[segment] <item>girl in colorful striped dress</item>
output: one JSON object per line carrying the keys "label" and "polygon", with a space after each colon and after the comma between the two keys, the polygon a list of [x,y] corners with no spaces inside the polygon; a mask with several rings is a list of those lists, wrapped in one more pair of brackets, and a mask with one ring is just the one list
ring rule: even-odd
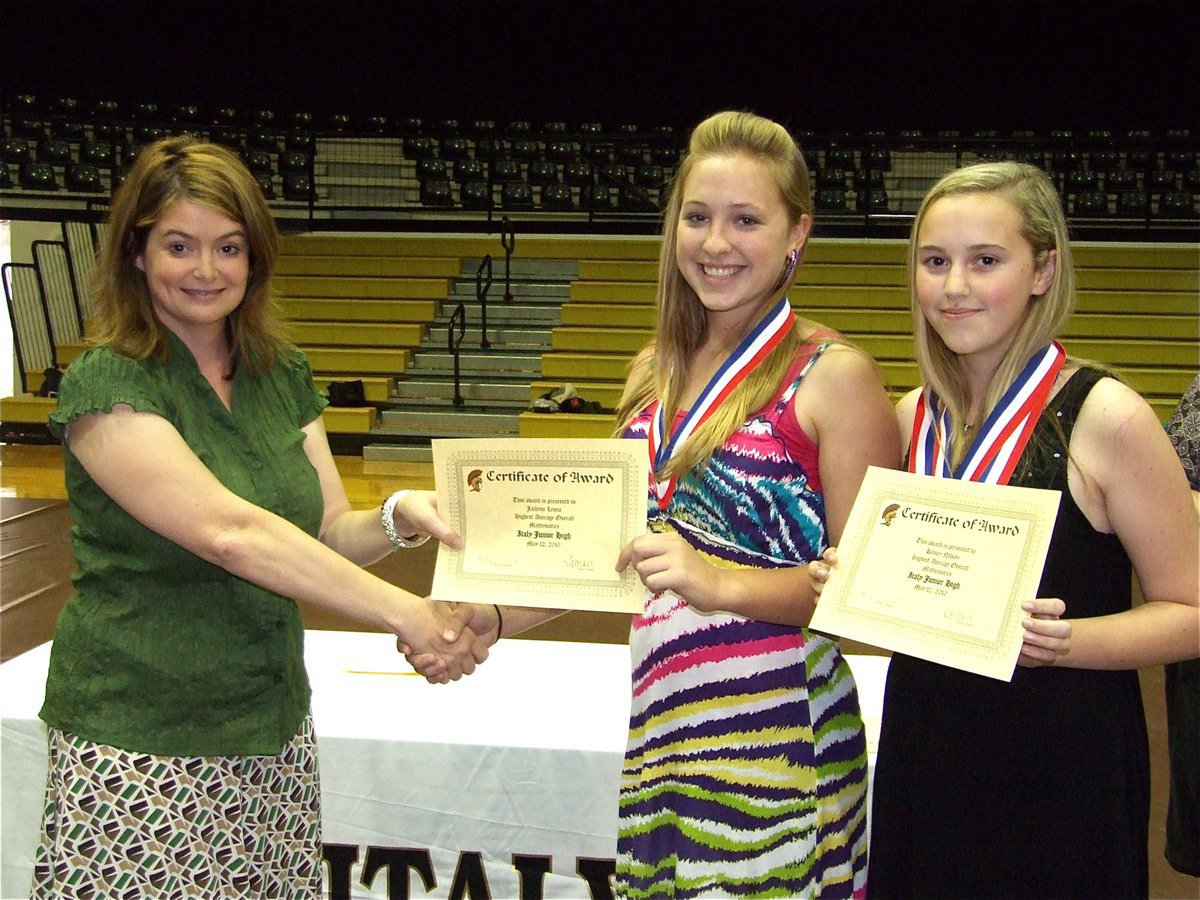
{"label": "girl in colorful striped dress", "polygon": [[808,173],[800,149],[782,126],[749,113],[717,113],[695,128],[665,211],[655,341],[636,358],[618,416],[624,436],[647,441],[654,466],[649,493],[651,531],[625,547],[618,566],[633,565],[648,590],[645,611],[634,619],[631,635],[633,683],[630,731],[621,787],[617,893],[628,898],[858,896],[865,886],[866,747],[854,680],[834,641],[806,630],[815,600],[803,567],[839,535],[867,465],[898,464],[898,436],[876,365],[831,332],[794,315],[785,296],[813,223]]}

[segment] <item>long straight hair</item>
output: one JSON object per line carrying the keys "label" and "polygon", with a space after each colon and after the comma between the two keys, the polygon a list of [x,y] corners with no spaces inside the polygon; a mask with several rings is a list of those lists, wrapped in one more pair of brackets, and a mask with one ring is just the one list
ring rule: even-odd
{"label": "long straight hair", "polygon": [[96,339],[127,358],[167,360],[170,350],[165,328],[156,316],[145,273],[136,266],[136,258],[144,252],[148,235],[167,208],[180,199],[211,208],[239,224],[246,232],[249,254],[249,274],[244,299],[225,321],[232,351],[229,378],[241,363],[253,374],[263,374],[276,363],[285,346],[270,287],[278,252],[278,232],[260,188],[239,158],[226,148],[185,136],[161,139],[143,149],[112,199],[107,233],[93,277],[97,308]]}
{"label": "long straight hair", "polygon": [[[1067,227],[1060,199],[1048,176],[1035,166],[1013,162],[987,162],[959,168],[942,177],[927,193],[914,219],[908,249],[907,274],[913,320],[916,357],[923,382],[931,386],[948,409],[952,433],[959,433],[965,424],[972,399],[955,356],[922,313],[916,289],[920,227],[932,204],[945,197],[975,194],[995,194],[1010,202],[1020,215],[1020,233],[1032,248],[1035,265],[1043,265],[1052,250],[1055,254],[1055,266],[1052,282],[1044,294],[1031,297],[1016,335],[997,368],[983,400],[983,419],[990,413],[1034,353],[1061,334],[1071,316],[1076,300],[1075,280]],[[954,441],[955,465],[967,449],[965,441]]]}
{"label": "long straight hair", "polygon": [[[706,331],[706,310],[679,270],[676,242],[686,180],[699,162],[713,157],[744,156],[761,164],[775,183],[787,211],[789,228],[796,226],[804,215],[813,216],[809,173],[801,149],[782,125],[749,112],[725,111],[706,118],[691,133],[688,149],[676,172],[665,211],[656,293],[657,315],[655,339],[636,359],[630,373],[630,385],[618,407],[618,435],[653,398],[659,397],[671,423],[678,409],[680,390]],[[684,444],[659,475],[666,476],[700,466],[752,413],[771,399],[805,339],[816,326],[799,321],[789,334],[746,378]],[[781,262],[781,279],[774,292],[780,297],[792,283],[796,275]]]}

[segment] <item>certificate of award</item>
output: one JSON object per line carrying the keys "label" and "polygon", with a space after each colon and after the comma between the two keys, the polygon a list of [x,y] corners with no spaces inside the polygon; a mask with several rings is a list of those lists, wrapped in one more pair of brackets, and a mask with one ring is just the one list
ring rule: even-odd
{"label": "certificate of award", "polygon": [[1057,491],[985,484],[869,467],[837,549],[838,555],[809,627],[997,679],[1011,680],[1023,637],[1021,603],[1035,598],[1061,494]]}
{"label": "certificate of award", "polygon": [[632,567],[619,574],[614,567],[623,546],[646,530],[649,459],[645,442],[620,439],[501,439],[434,440],[432,446],[439,511],[465,539],[462,551],[440,546],[430,596],[439,600],[640,613],[646,592]]}

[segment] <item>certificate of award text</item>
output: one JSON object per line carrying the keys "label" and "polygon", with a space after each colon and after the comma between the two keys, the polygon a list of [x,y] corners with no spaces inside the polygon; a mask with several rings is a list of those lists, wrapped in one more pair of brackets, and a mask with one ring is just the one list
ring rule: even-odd
{"label": "certificate of award text", "polygon": [[623,546],[646,530],[649,462],[645,442],[620,439],[501,439],[434,440],[432,445],[439,512],[465,539],[461,552],[440,546],[430,595],[437,600],[607,611],[641,612],[646,592],[632,567],[618,574],[614,567]]}
{"label": "certificate of award text", "polygon": [[1059,491],[992,485],[869,467],[838,546],[838,564],[832,569],[809,627],[997,679],[1011,680],[1023,637],[1021,604],[1035,597],[1061,496]]}

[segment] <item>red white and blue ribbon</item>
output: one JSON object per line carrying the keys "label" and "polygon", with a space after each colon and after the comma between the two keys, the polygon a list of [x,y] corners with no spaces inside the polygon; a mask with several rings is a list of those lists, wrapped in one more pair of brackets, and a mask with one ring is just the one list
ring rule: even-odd
{"label": "red white and blue ribbon", "polygon": [[[757,365],[775,349],[792,328],[795,320],[788,299],[784,296],[739,343],[714,374],[672,435],[666,421],[666,411],[660,402],[653,411],[648,440],[652,473],[660,472],[692,433],[709,417]],[[665,510],[673,493],[677,475],[666,481],[654,481],[660,509]]]}
{"label": "red white and blue ribbon", "polygon": [[982,425],[957,471],[952,470],[950,461],[953,455],[952,439],[949,433],[949,414],[933,390],[927,385],[918,403],[914,420],[909,457],[909,472],[995,484],[1007,484],[1045,406],[1051,389],[1065,362],[1066,354],[1059,342],[1052,342],[1032,357]]}

